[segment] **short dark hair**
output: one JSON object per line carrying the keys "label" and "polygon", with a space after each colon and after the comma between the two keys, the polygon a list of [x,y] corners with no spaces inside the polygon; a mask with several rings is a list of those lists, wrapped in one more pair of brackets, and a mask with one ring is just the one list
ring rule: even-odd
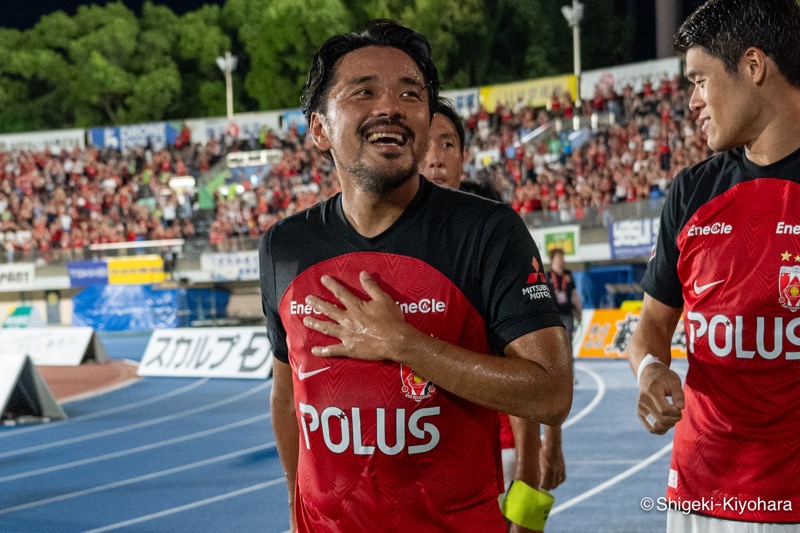
{"label": "short dark hair", "polygon": [[800,89],[800,8],[795,0],[709,0],[694,11],[684,22],[675,34],[675,51],[682,56],[691,48],[700,47],[713,56],[721,59],[727,72],[735,74],[744,53],[750,46],[758,48],[774,61],[779,71],[791,85]]}
{"label": "short dark hair", "polygon": [[453,124],[458,136],[460,144],[460,149],[462,153],[465,148],[465,131],[463,123],[455,108],[454,103],[449,99],[443,96],[439,96],[435,110],[435,114],[440,114],[447,118]]}
{"label": "short dark hair", "polygon": [[565,256],[565,253],[563,249],[558,247],[555,247],[549,250],[549,258],[552,263],[553,258],[557,255]]}
{"label": "short dark hair", "polygon": [[369,22],[361,33],[339,34],[328,39],[314,56],[301,97],[303,113],[310,125],[311,115],[315,112],[326,113],[327,98],[335,76],[335,66],[338,60],[350,52],[369,46],[380,46],[396,48],[408,55],[416,64],[423,76],[429,97],[428,102],[431,119],[435,111],[440,84],[437,71],[431,56],[431,47],[427,39],[419,33],[391,20],[377,19]]}

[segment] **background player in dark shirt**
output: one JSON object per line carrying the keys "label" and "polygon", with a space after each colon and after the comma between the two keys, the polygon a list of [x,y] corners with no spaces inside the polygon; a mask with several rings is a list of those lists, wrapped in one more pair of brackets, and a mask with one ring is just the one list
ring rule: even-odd
{"label": "background player in dark shirt", "polygon": [[556,307],[560,314],[564,323],[569,338],[572,339],[574,330],[574,320],[580,320],[581,312],[581,304],[571,270],[566,269],[565,256],[564,250],[560,248],[554,248],[549,252],[550,260],[550,269],[547,276],[552,289]]}
{"label": "background player in dark shirt", "polygon": [[[438,82],[427,41],[417,33],[387,21],[373,21],[362,34],[341,35],[329,39],[315,56],[304,93],[304,108],[315,144],[335,162],[343,193],[318,210],[289,218],[274,226],[261,242],[262,287],[271,340],[277,348],[271,404],[278,451],[286,471],[292,509],[301,506],[306,515],[291,514],[309,530],[354,531],[371,527],[352,518],[358,512],[366,520],[406,519],[406,528],[421,516],[446,522],[450,518],[421,498],[433,487],[444,501],[463,487],[441,485],[446,476],[460,475],[469,485],[470,464],[434,479],[430,463],[421,462],[414,454],[435,453],[446,444],[456,453],[470,452],[464,442],[488,442],[481,435],[465,434],[456,440],[451,419],[469,417],[472,410],[493,409],[551,424],[561,424],[570,410],[572,387],[568,340],[555,312],[539,296],[547,293],[532,242],[521,243],[527,262],[525,275],[505,290],[507,303],[486,310],[483,319],[492,325],[488,335],[505,357],[496,357],[436,338],[408,323],[432,319],[432,302],[406,304],[409,311],[422,309],[423,315],[404,316],[381,272],[371,272],[365,263],[358,274],[340,269],[338,274],[318,276],[313,282],[303,277],[303,289],[295,292],[300,301],[282,299],[292,261],[303,263],[303,241],[281,239],[281,232],[294,236],[312,215],[316,225],[341,212],[340,229],[329,226],[330,236],[347,235],[348,241],[370,249],[388,233],[387,250],[406,237],[391,230],[424,209],[425,220],[444,210],[425,201],[440,194],[419,180],[418,167],[427,147],[428,132],[438,92]],[[399,369],[411,400],[408,408],[425,401],[446,402],[447,414],[437,407],[408,419],[412,439],[429,438],[401,455],[379,454],[375,444],[351,446],[365,435],[333,437],[313,432],[327,413],[340,412],[342,428],[356,427],[357,417],[367,415],[348,406],[349,415],[333,404],[315,419],[318,410],[294,396],[298,387],[308,396],[321,387],[327,401],[339,391],[351,401],[376,402],[376,390],[365,396],[343,383],[327,384],[342,369],[356,366],[382,380]],[[313,494],[322,504],[294,499],[296,487],[321,487],[320,479],[342,491],[341,479],[349,478],[360,487],[333,500],[322,490]],[[363,491],[382,498],[389,489],[402,491],[414,504],[397,501],[391,508],[370,509]],[[497,208],[470,200],[486,224],[499,217],[522,233],[525,229]],[[387,478],[406,476],[404,485],[380,488],[381,476],[362,478],[376,462],[390,466]],[[466,241],[471,234],[452,226],[444,215],[434,226],[415,229],[430,236],[433,230]],[[351,253],[336,257],[373,258],[389,270],[396,261],[411,263],[402,256],[371,251],[366,254]],[[365,466],[365,471],[333,473],[314,469],[319,460],[336,469],[337,458]],[[485,509],[485,523],[496,525],[497,503],[481,498],[479,509]],[[511,304],[526,306],[532,312],[515,320],[501,312]],[[387,402],[399,402],[394,379],[385,391]],[[450,277],[462,276],[478,267],[466,261]],[[481,259],[488,264],[517,259],[489,255]],[[345,372],[338,379],[354,383],[359,373]],[[474,506],[464,503],[452,510],[462,516]],[[422,415],[442,425],[417,426]],[[385,278],[392,283],[419,282],[407,274],[402,280]],[[431,260],[413,263],[428,273]],[[327,243],[318,243],[306,251],[313,255]],[[474,409],[455,408],[465,400],[474,404]],[[359,387],[373,388],[371,381],[358,381]],[[437,301],[433,310],[444,309],[445,303]],[[319,456],[307,452],[319,444]],[[490,454],[488,446],[476,458]],[[382,530],[406,530],[397,525]],[[470,530],[463,521],[458,531]],[[297,328],[300,318],[307,332]],[[328,365],[311,371],[310,365]],[[325,269],[324,259],[315,268]],[[431,472],[421,480],[419,472]]]}
{"label": "background player in dark shirt", "polygon": [[[670,501],[699,502],[713,498],[721,504],[706,506],[691,514],[668,511],[668,531],[796,531],[800,522],[800,471],[797,460],[800,450],[800,410],[797,321],[800,261],[800,232],[793,231],[800,222],[800,9],[795,0],[711,0],[702,5],[685,21],[676,34],[676,52],[685,54],[687,79],[694,84],[689,106],[698,116],[710,148],[720,154],[680,173],[670,190],[662,214],[657,243],[642,284],[646,292],[639,323],[628,347],[629,362],[639,381],[638,416],[649,432],[662,435],[675,425],[674,445],[667,492]],[[680,376],[670,369],[672,335],[683,311],[690,364],[682,390]],[[742,504],[742,512],[724,504],[731,502]]]}
{"label": "background player in dark shirt", "polygon": [[[546,426],[540,441],[540,426],[537,422],[503,415],[501,419],[501,443],[503,450],[503,465],[506,488],[513,479],[520,479],[548,490],[554,489],[566,479],[566,470],[562,447],[561,427]],[[444,97],[439,97],[431,128],[427,153],[420,167],[420,173],[434,183],[480,196],[496,201],[503,201],[500,194],[490,183],[462,180],[465,152],[465,133],[463,124],[452,102]],[[567,326],[567,334],[571,339],[571,328]],[[571,286],[574,292],[574,282]]]}

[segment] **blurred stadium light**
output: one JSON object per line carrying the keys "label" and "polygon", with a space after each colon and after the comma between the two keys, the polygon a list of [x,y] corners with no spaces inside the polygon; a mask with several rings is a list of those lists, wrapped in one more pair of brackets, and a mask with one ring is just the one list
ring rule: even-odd
{"label": "blurred stadium light", "polygon": [[232,80],[232,72],[236,69],[238,58],[227,51],[224,56],[216,57],[216,63],[225,76],[226,86],[226,100],[227,118],[229,122],[233,122],[233,103]]}
{"label": "blurred stadium light", "polygon": [[[573,0],[572,6],[562,6],[561,11],[573,31],[573,48],[574,74],[576,78],[577,87],[580,88],[581,62],[580,37],[580,23],[583,17],[584,7],[578,0]],[[582,102],[579,88],[576,97],[576,104],[579,108]]]}

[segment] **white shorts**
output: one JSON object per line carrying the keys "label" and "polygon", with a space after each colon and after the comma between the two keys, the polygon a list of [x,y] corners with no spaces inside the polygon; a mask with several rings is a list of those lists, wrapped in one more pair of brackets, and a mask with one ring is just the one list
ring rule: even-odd
{"label": "white shorts", "polygon": [[675,509],[668,509],[667,514],[667,533],[795,533],[800,531],[800,524],[753,523],[721,519],[712,517],[682,512]]}

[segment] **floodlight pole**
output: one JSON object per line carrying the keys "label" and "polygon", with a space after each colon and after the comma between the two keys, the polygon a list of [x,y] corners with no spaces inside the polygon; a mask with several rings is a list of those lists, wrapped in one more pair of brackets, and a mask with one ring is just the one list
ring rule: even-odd
{"label": "floodlight pole", "polygon": [[583,17],[583,12],[584,6],[577,0],[572,0],[572,6],[563,6],[561,10],[569,25],[573,31],[573,52],[574,74],[576,78],[577,89],[576,100],[576,107],[580,108],[582,104],[581,99],[581,58],[580,35],[580,23]]}
{"label": "floodlight pole", "polygon": [[227,51],[224,57],[217,57],[216,61],[218,66],[225,76],[226,88],[226,102],[227,118],[230,124],[233,120],[233,102],[232,79],[232,71],[236,69],[237,63],[237,57],[232,55],[230,51]]}

